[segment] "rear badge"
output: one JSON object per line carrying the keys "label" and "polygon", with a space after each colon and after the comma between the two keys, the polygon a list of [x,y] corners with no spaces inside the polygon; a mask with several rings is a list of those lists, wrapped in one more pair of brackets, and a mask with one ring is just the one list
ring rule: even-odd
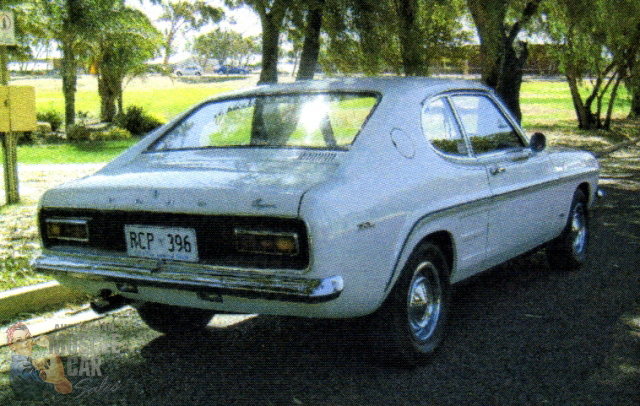
{"label": "rear badge", "polygon": [[260,198],[255,200],[251,203],[251,206],[260,210],[263,209],[272,208],[276,208],[276,205],[263,203],[262,204],[263,200],[264,199]]}

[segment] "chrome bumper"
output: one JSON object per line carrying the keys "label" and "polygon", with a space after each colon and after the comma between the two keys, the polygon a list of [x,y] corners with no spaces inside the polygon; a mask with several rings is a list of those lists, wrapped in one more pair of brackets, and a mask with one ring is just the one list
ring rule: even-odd
{"label": "chrome bumper", "polygon": [[119,291],[113,293],[135,293],[138,286],[146,286],[197,292],[201,298],[209,298],[222,295],[258,299],[305,303],[321,303],[333,300],[340,296],[344,286],[342,277],[334,276],[322,279],[312,279],[293,276],[269,275],[237,270],[221,269],[211,266],[160,261],[94,258],[88,259],[75,256],[44,254],[32,261],[32,266],[36,271],[55,275],[60,274],[89,281],[108,282],[115,283]]}

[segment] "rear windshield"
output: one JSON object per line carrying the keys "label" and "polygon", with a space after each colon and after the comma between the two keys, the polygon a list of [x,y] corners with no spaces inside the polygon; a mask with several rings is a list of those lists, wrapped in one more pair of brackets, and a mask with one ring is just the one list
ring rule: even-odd
{"label": "rear windshield", "polygon": [[193,112],[159,139],[149,150],[154,151],[232,147],[286,147],[328,149],[348,149],[376,104],[378,98],[373,94],[315,93],[303,94],[249,97],[217,101],[205,104]]}

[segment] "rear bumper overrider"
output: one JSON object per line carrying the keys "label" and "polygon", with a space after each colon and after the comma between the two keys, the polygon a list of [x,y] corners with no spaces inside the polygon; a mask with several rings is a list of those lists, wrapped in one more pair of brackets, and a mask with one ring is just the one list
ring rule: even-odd
{"label": "rear bumper overrider", "polygon": [[113,293],[136,293],[138,287],[144,286],[196,292],[202,298],[226,295],[237,297],[313,304],[327,302],[338,298],[343,291],[344,285],[342,277],[338,276],[316,279],[293,276],[272,275],[255,272],[222,268],[207,265],[137,259],[107,258],[93,258],[89,259],[76,256],[45,253],[34,260],[32,265],[36,271],[51,274],[91,281],[115,283],[119,291]]}

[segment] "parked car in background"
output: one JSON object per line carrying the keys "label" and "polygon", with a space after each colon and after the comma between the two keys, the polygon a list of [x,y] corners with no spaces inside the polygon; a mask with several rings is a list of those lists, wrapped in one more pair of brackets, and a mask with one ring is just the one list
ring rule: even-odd
{"label": "parked car in background", "polygon": [[214,73],[221,74],[248,74],[252,72],[249,69],[240,67],[224,66],[224,65],[214,70]]}
{"label": "parked car in background", "polygon": [[176,69],[175,68],[174,74],[177,76],[201,76],[202,74],[202,68],[196,65],[189,65],[187,66],[180,67]]}
{"label": "parked car in background", "polygon": [[528,137],[491,90],[475,82],[414,78],[351,78],[342,80],[310,81],[259,87],[217,97],[195,107],[151,134],[92,176],[51,189],[41,198],[39,216],[43,252],[33,263],[37,271],[52,273],[63,285],[99,296],[98,311],[131,302],[147,325],[166,334],[204,328],[215,313],[257,313],[322,318],[366,318],[372,345],[389,358],[410,366],[424,362],[443,340],[451,303],[450,285],[539,247],[545,247],[553,268],[574,270],[585,263],[589,238],[589,214],[597,189],[599,166],[593,155],[584,152],[546,148],[542,133]]}

